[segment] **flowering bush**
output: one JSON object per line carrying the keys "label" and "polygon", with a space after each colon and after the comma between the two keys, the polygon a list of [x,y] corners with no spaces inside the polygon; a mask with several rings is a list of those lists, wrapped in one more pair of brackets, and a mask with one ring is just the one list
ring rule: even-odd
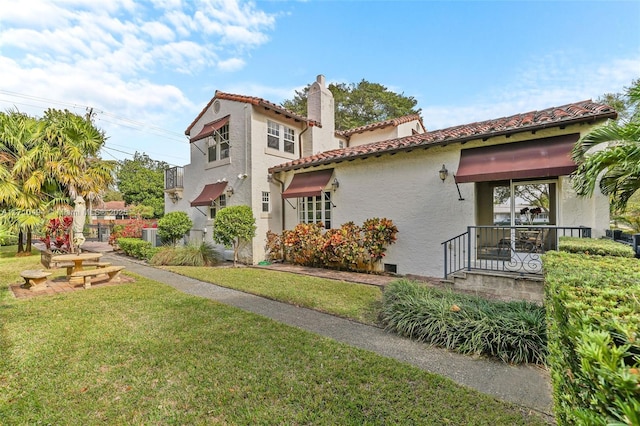
{"label": "flowering bush", "polygon": [[283,260],[284,256],[284,251],[282,236],[271,231],[267,231],[267,243],[265,247],[266,259],[271,261],[278,260]]}
{"label": "flowering bush", "polygon": [[372,262],[378,262],[385,256],[386,248],[389,245],[395,243],[398,230],[391,220],[384,218],[373,218],[365,221],[363,225],[364,242],[364,246]]}
{"label": "flowering bush", "polygon": [[320,251],[323,245],[322,243],[323,237],[322,232],[323,226],[320,224],[299,224],[292,231],[283,231],[283,237],[284,253],[285,259],[297,264],[312,266],[318,266],[321,264],[320,257]]}
{"label": "flowering bush", "polygon": [[70,216],[62,216],[64,217],[50,219],[45,226],[44,231],[44,237],[39,239],[44,243],[47,250],[52,250],[52,245],[54,246],[54,250],[61,251],[65,251],[69,252],[71,250],[70,243],[70,235],[69,231],[73,223],[73,218]]}
{"label": "flowering bush", "polygon": [[142,228],[157,228],[157,223],[154,221],[138,219],[130,219],[126,224],[122,225],[116,225],[114,226],[108,242],[111,246],[117,243],[117,239],[122,238],[142,238]]}
{"label": "flowering bush", "polygon": [[302,265],[328,267],[350,270],[364,270],[369,269],[384,257],[388,245],[395,243],[398,230],[391,220],[384,218],[375,218],[366,220],[361,228],[352,222],[345,223],[338,229],[330,229],[323,232],[322,224],[299,224],[292,230],[283,231],[281,236],[270,231],[267,232],[267,243],[266,250],[270,260],[283,260]]}

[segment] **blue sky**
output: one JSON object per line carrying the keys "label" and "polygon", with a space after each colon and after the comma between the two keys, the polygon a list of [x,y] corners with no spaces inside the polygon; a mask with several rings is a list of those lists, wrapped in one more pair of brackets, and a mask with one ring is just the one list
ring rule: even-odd
{"label": "blue sky", "polygon": [[184,131],[217,90],[260,97],[279,104],[323,73],[329,82],[353,83],[365,79],[417,99],[426,127],[431,130],[594,98],[609,92],[620,92],[640,75],[640,1],[339,1],[311,1],[157,0],[153,1],[111,0],[103,2],[92,0],[0,0],[0,109],[14,108],[38,117],[48,108],[66,108],[83,115],[88,107],[94,108],[96,123],[108,136],[104,159],[128,159],[134,151],[146,152],[153,158],[181,166],[190,162]]}

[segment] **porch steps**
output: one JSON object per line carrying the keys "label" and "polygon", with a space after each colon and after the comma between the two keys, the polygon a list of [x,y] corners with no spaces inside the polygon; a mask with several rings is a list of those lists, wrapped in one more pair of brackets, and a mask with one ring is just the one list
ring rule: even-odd
{"label": "porch steps", "polygon": [[440,281],[442,285],[455,291],[471,294],[490,299],[507,301],[524,300],[540,304],[543,304],[544,294],[544,280],[541,276],[533,275],[525,275],[503,272],[471,271],[459,271]]}

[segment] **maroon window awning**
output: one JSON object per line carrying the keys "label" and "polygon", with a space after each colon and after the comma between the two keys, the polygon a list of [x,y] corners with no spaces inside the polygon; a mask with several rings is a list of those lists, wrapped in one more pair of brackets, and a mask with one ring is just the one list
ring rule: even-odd
{"label": "maroon window awning", "polygon": [[227,186],[227,182],[218,182],[220,183],[209,184],[205,186],[199,196],[194,200],[190,203],[191,207],[202,206],[210,206],[223,192]]}
{"label": "maroon window awning", "polygon": [[312,196],[320,196],[326,187],[333,173],[333,169],[326,169],[317,171],[296,174],[287,188],[282,194],[282,198],[294,198]]}
{"label": "maroon window awning", "polygon": [[212,135],[221,128],[229,122],[230,115],[226,116],[213,122],[204,125],[203,129],[195,136],[190,139],[191,142],[194,142]]}
{"label": "maroon window awning", "polygon": [[571,156],[571,152],[579,137],[579,133],[520,142],[496,145],[462,150],[459,165],[454,179],[458,183],[492,181],[516,179],[543,178],[562,176],[571,174],[577,167]]}

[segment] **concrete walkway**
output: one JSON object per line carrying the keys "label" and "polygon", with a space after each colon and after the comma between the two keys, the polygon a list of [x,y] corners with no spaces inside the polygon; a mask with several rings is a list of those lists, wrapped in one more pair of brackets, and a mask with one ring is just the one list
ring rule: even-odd
{"label": "concrete walkway", "polygon": [[460,355],[446,350],[436,348],[389,333],[377,327],[365,325],[308,309],[298,307],[215,285],[149,266],[143,263],[112,253],[105,253],[103,260],[108,260],[115,264],[126,266],[127,270],[148,278],[167,284],[185,293],[210,299],[270,318],[276,321],[331,338],[349,345],[374,352],[384,356],[414,365],[426,371],[447,377],[458,383],[505,401],[511,402],[540,413],[548,420],[552,421],[552,401],[549,374],[545,369],[532,366],[511,366],[497,361]]}

